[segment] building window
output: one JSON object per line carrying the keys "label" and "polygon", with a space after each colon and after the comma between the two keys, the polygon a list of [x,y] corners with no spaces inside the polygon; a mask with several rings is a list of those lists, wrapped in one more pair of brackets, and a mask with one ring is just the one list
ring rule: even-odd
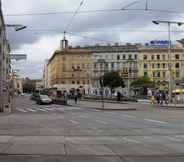
{"label": "building window", "polygon": [[153,56],[152,54],[151,59],[154,60],[154,55]]}
{"label": "building window", "polygon": [[155,72],[153,72],[153,77],[155,77]]}
{"label": "building window", "polygon": [[111,63],[111,68],[114,68],[114,63]]}
{"label": "building window", "polygon": [[160,55],[157,55],[157,60],[160,60]]}
{"label": "building window", "polygon": [[83,81],[83,85],[85,85],[85,81]]}
{"label": "building window", "polygon": [[148,73],[146,72],[144,72],[144,77],[147,77],[148,75]]}
{"label": "building window", "polygon": [[175,57],[176,60],[179,60],[180,59],[180,55],[178,54],[176,54]]}
{"label": "building window", "polygon": [[108,69],[108,63],[105,63],[105,68]]}
{"label": "building window", "polygon": [[106,55],[105,58],[108,59],[108,55]]}
{"label": "building window", "polygon": [[132,55],[130,55],[128,57],[130,61],[132,59]]}
{"label": "building window", "polygon": [[95,62],[94,66],[95,70],[97,68],[97,64]]}
{"label": "building window", "polygon": [[157,77],[160,78],[160,72],[157,72]]}
{"label": "building window", "polygon": [[148,65],[146,64],[144,64],[144,69],[147,69],[148,67]]}
{"label": "building window", "polygon": [[165,60],[165,55],[162,55],[162,60]]}
{"label": "building window", "polygon": [[164,62],[163,64],[163,68],[166,68],[166,64]]}
{"label": "building window", "polygon": [[155,64],[152,64],[152,69],[156,68],[155,67]]}
{"label": "building window", "polygon": [[85,68],[85,64],[83,62],[82,67],[84,70]]}
{"label": "building window", "polygon": [[166,72],[163,72],[163,78],[167,77],[166,76]]}
{"label": "building window", "polygon": [[180,64],[178,63],[176,63],[175,66],[175,68],[180,68]]}
{"label": "building window", "polygon": [[137,59],[137,55],[135,53],[134,58],[136,61]]}
{"label": "building window", "polygon": [[176,71],[176,77],[179,78],[180,76],[180,72],[178,71]]}
{"label": "building window", "polygon": [[143,58],[145,60],[147,60],[147,55],[144,55]]}
{"label": "building window", "polygon": [[117,60],[120,60],[120,55],[117,55]]}
{"label": "building window", "polygon": [[124,61],[126,59],[126,55],[124,53],[123,58]]}
{"label": "building window", "polygon": [[74,73],[73,75],[72,73],[72,77],[75,77]]}
{"label": "building window", "polygon": [[158,63],[157,66],[158,70],[160,67],[160,63]]}
{"label": "building window", "polygon": [[77,84],[80,84],[80,81],[77,81]]}
{"label": "building window", "polygon": [[72,81],[72,84],[75,84],[75,81]]}

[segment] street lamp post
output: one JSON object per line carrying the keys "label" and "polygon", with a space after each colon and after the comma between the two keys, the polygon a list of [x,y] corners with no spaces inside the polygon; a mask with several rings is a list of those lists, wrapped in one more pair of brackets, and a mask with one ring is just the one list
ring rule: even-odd
{"label": "street lamp post", "polygon": [[171,24],[178,24],[176,25],[180,26],[184,24],[183,22],[173,21],[163,21],[157,20],[152,22],[157,25],[162,24],[167,24],[168,26],[168,42],[169,40],[168,46],[169,62],[169,103],[172,103],[172,83],[173,85],[172,81],[173,83],[172,74],[172,55],[171,55],[172,53],[171,48],[172,44],[171,39]]}

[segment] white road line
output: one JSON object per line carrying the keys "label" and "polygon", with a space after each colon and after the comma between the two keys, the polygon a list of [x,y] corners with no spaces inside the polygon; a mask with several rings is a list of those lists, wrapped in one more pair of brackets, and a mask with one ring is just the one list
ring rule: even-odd
{"label": "white road line", "polygon": [[137,143],[141,143],[142,142],[132,139],[128,139],[130,138],[123,137],[122,139],[127,142],[135,143],[139,144]]}
{"label": "white road line", "polygon": [[77,121],[71,120],[69,121],[74,124],[79,124]]}
{"label": "white road line", "polygon": [[44,108],[45,110],[52,111],[56,111],[52,108]]}
{"label": "white road line", "polygon": [[37,111],[30,108],[27,108],[27,110],[32,112],[36,112]]}
{"label": "white road line", "polygon": [[99,112],[102,110],[93,109],[95,110],[93,111]]}
{"label": "white road line", "polygon": [[166,138],[172,141],[177,142],[182,142],[183,140],[177,138],[166,136]]}
{"label": "white road line", "polygon": [[23,109],[17,109],[18,111],[26,113],[24,112],[28,112]]}
{"label": "white road line", "polygon": [[122,115],[121,116],[121,117],[132,118],[134,118],[135,120],[136,116],[128,115],[124,114]]}
{"label": "white road line", "polygon": [[156,123],[164,124],[168,124],[168,122],[161,121],[149,119],[144,119],[144,121],[146,121]]}
{"label": "white road line", "polygon": [[40,111],[41,111],[45,112],[48,111],[40,108],[36,108]]}
{"label": "white road line", "polygon": [[97,120],[95,121],[102,124],[106,124],[105,125],[109,123],[99,120]]}

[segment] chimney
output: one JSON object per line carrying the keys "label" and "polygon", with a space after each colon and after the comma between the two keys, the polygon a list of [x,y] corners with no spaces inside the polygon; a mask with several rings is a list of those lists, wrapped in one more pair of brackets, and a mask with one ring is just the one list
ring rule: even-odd
{"label": "chimney", "polygon": [[61,50],[67,50],[69,46],[68,45],[68,40],[66,40],[65,37],[62,41],[61,39]]}

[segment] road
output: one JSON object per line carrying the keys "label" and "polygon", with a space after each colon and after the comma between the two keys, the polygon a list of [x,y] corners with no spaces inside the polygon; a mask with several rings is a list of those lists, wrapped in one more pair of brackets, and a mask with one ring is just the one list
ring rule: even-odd
{"label": "road", "polygon": [[8,115],[4,114],[0,115],[0,161],[5,162],[76,162],[144,162],[142,161],[153,162],[157,161],[162,162],[171,162],[175,161],[180,162],[184,162],[184,110],[169,110],[165,108],[161,109],[156,108],[149,105],[145,105],[136,103],[122,104],[123,105],[105,104],[108,106],[133,107],[138,109],[135,111],[126,111],[104,110],[96,109],[90,105],[90,102],[82,102],[76,105],[71,106],[49,105],[37,105],[27,97],[21,97],[17,99],[15,112]]}

